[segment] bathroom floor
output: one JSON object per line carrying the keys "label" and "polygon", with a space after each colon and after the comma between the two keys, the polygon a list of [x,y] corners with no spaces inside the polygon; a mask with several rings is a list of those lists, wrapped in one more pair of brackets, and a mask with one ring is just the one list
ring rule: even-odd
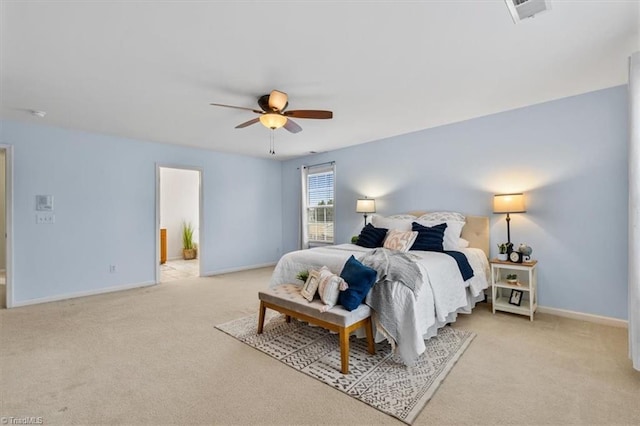
{"label": "bathroom floor", "polygon": [[165,282],[180,279],[198,277],[199,275],[199,259],[186,260],[178,259],[176,260],[169,260],[160,266],[161,276],[161,282]]}

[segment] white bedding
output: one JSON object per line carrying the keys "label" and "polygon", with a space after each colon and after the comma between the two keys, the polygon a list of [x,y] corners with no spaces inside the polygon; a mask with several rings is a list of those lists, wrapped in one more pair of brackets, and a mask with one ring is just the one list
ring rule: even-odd
{"label": "white bedding", "polygon": [[[400,360],[410,366],[425,349],[424,340],[435,336],[439,328],[456,319],[457,313],[469,313],[477,301],[483,299],[483,290],[488,288],[489,264],[483,251],[475,248],[458,249],[465,254],[474,272],[474,277],[464,282],[454,258],[445,254],[436,252],[410,251],[420,258],[418,264],[422,277],[422,282],[416,295],[404,285],[396,283],[392,289],[392,299],[398,308],[396,321],[400,335],[397,342],[396,353]],[[285,254],[278,263],[271,278],[270,287],[286,283],[304,284],[295,277],[299,272],[326,266],[334,273],[340,274],[345,262],[352,254],[357,258],[372,250],[351,244],[336,245],[296,251]],[[376,331],[376,342],[386,338],[380,330]]]}

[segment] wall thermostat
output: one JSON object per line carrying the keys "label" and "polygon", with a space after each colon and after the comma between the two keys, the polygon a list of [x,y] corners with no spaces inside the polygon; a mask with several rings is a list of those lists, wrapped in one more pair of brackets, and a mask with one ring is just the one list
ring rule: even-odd
{"label": "wall thermostat", "polygon": [[36,210],[39,211],[53,211],[53,196],[51,195],[36,195]]}

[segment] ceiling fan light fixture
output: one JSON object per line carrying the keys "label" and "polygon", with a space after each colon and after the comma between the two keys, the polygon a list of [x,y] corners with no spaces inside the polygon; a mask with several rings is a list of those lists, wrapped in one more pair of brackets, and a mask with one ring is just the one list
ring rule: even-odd
{"label": "ceiling fan light fixture", "polygon": [[270,94],[268,103],[270,108],[274,108],[278,111],[281,111],[287,106],[288,98],[287,94],[283,92],[277,90],[273,90]]}
{"label": "ceiling fan light fixture", "polygon": [[279,114],[273,113],[266,113],[260,116],[260,122],[266,127],[272,129],[277,129],[283,127],[287,121],[287,117]]}

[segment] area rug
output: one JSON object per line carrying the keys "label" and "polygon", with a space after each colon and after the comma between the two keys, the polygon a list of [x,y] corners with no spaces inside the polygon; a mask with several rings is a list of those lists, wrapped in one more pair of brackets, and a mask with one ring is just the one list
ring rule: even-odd
{"label": "area rug", "polygon": [[370,355],[367,351],[366,339],[361,339],[351,336],[350,345],[350,374],[344,376],[340,371],[340,352],[338,336],[322,328],[309,325],[296,320],[286,323],[283,315],[272,315],[265,323],[263,334],[257,335],[257,314],[216,326],[220,330],[247,344],[277,359],[291,367],[408,424],[413,422],[474,338],[474,333],[447,327],[442,328],[436,337],[426,341],[427,348],[414,366],[408,367],[394,361],[390,345],[386,342],[376,344],[376,355]]}

